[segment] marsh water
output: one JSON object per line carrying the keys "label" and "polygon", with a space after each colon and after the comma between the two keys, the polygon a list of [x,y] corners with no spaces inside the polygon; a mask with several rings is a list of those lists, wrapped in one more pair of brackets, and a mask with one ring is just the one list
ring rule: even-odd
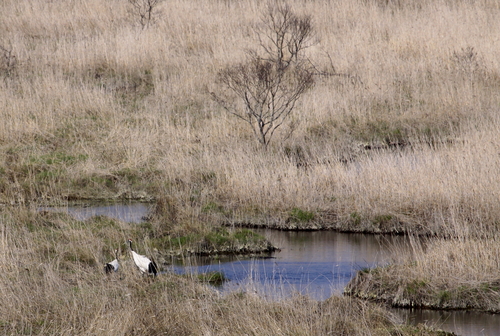
{"label": "marsh water", "polygon": [[[186,258],[183,263],[174,263],[171,267],[173,272],[182,273],[188,272],[201,273],[212,271],[220,271],[230,280],[218,289],[223,292],[234,291],[245,291],[275,299],[279,299],[298,292],[322,301],[333,295],[341,295],[344,287],[358,270],[389,263],[394,252],[411,249],[405,236],[388,236],[340,233],[331,231],[309,231],[305,232],[266,230],[255,230],[282,250],[269,255],[250,258],[241,257],[209,258]],[[393,309],[394,313],[410,324],[425,323],[461,335],[482,335],[487,336],[500,335],[500,315],[496,315],[469,311],[446,311]],[[149,210],[149,205],[140,203],[79,207],[41,208],[40,210],[67,211],[81,221],[96,215],[104,215],[130,222],[140,222]]]}
{"label": "marsh water", "polygon": [[220,271],[230,280],[220,290],[225,291],[231,291],[236,290],[249,291],[275,299],[281,298],[295,292],[307,295],[318,300],[324,300],[334,294],[341,295],[344,288],[357,271],[363,269],[386,263],[390,258],[390,248],[395,244],[402,245],[397,242],[405,237],[385,237],[372,235],[354,234],[341,234],[331,231],[314,231],[310,232],[265,230],[253,230],[265,237],[282,250],[271,254],[248,258],[243,257],[201,258],[191,259],[184,263],[173,266],[174,271],[179,273],[192,272],[203,273],[213,271]]}

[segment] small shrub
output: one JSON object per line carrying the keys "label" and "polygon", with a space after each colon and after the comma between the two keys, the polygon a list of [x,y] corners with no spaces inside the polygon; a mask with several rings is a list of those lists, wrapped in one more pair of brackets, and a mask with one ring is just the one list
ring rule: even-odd
{"label": "small shrub", "polygon": [[148,27],[155,22],[156,19],[159,14],[159,12],[157,8],[159,4],[162,0],[129,0],[130,6],[129,13],[141,26],[143,30]]}
{"label": "small shrub", "polygon": [[223,87],[219,93],[212,92],[213,99],[229,113],[246,122],[252,130],[256,138],[263,147],[267,147],[276,129],[284,123],[293,111],[299,98],[314,85],[314,70],[309,61],[303,55],[305,49],[312,45],[314,31],[311,17],[307,15],[299,15],[294,12],[289,5],[283,2],[270,2],[263,13],[260,26],[255,30],[262,52],[250,51],[246,62],[227,67],[218,72],[217,83]]}
{"label": "small shrub", "polygon": [[470,47],[463,48],[459,51],[454,51],[451,59],[454,66],[457,71],[466,75],[471,76],[479,72],[481,68],[480,61],[477,53],[474,48],[469,46]]}
{"label": "small shrub", "polygon": [[14,75],[17,67],[17,59],[11,48],[5,48],[1,46],[0,47],[0,74],[4,75],[6,77],[10,77]]}

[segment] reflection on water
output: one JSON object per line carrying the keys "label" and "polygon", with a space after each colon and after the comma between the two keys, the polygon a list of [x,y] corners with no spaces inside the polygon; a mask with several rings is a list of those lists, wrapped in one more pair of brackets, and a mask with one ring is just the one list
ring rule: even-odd
{"label": "reflection on water", "polygon": [[218,271],[223,272],[230,281],[223,286],[222,290],[233,290],[238,289],[255,291],[267,296],[278,297],[295,292],[306,294],[318,300],[323,300],[334,294],[341,294],[345,286],[354,275],[357,270],[386,263],[390,260],[390,249],[395,240],[403,241],[406,237],[385,237],[373,235],[355,234],[344,234],[330,231],[314,232],[306,232],[263,230],[254,230],[264,236],[276,246],[280,247],[281,251],[273,254],[272,258],[220,260],[206,259],[191,262],[198,265],[185,267],[179,265],[173,266],[176,272],[201,272]]}
{"label": "reflection on water", "polygon": [[452,331],[458,335],[491,336],[496,336],[500,335],[500,315],[490,314],[472,311],[449,311],[433,310],[411,309],[392,309],[394,313],[403,318],[403,320],[415,325],[421,323],[447,331]]}
{"label": "reflection on water", "polygon": [[[297,291],[322,301],[332,295],[340,294],[345,286],[358,270],[367,267],[372,267],[390,262],[395,251],[399,253],[411,250],[406,237],[400,236],[387,236],[356,234],[346,234],[328,231],[312,232],[294,232],[267,230],[255,230],[270,240],[273,244],[282,248],[281,252],[274,253],[271,259],[255,259],[251,260],[228,258],[215,261],[208,259],[200,259],[194,262],[200,266],[174,266],[175,272],[196,272],[221,271],[231,280],[222,287],[222,291],[244,290],[254,292],[270,298],[281,298]],[[500,316],[478,312],[454,311],[391,309],[407,323],[416,325],[422,323],[461,335],[472,335],[487,336],[500,335]]]}

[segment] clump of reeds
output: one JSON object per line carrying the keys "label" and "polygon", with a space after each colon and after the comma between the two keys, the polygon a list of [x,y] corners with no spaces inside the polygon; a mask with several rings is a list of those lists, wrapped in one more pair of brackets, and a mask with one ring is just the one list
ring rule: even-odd
{"label": "clump of reeds", "polygon": [[359,272],[346,288],[347,294],[367,299],[386,302],[396,307],[415,307],[439,309],[474,309],[496,313],[500,312],[498,304],[500,297],[500,282],[498,276],[498,268],[500,264],[500,249],[497,239],[452,238],[447,240],[435,239],[423,243],[416,240],[411,244],[414,248],[410,256],[398,251],[400,258],[387,266]]}

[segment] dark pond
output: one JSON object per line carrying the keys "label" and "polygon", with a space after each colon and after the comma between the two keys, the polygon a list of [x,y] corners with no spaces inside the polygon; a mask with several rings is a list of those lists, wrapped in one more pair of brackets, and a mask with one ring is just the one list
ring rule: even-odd
{"label": "dark pond", "polygon": [[[222,258],[218,259],[196,258],[185,260],[184,264],[175,264],[172,268],[175,272],[182,273],[188,272],[201,273],[212,271],[221,271],[230,280],[221,287],[220,291],[248,291],[274,299],[279,299],[296,292],[306,294],[318,300],[323,300],[332,295],[340,295],[344,287],[357,271],[364,268],[388,263],[395,250],[410,249],[404,236],[386,236],[355,234],[345,234],[327,231],[295,232],[267,230],[256,230],[281,249],[281,251],[261,258]],[[400,316],[402,320],[412,324],[425,323],[461,335],[476,335],[487,336],[500,335],[500,315],[461,311],[441,311],[393,309],[394,313]],[[41,210],[67,211],[82,221],[94,215],[105,215],[129,222],[140,222],[149,210],[149,205],[141,203],[81,207],[41,208]]]}

